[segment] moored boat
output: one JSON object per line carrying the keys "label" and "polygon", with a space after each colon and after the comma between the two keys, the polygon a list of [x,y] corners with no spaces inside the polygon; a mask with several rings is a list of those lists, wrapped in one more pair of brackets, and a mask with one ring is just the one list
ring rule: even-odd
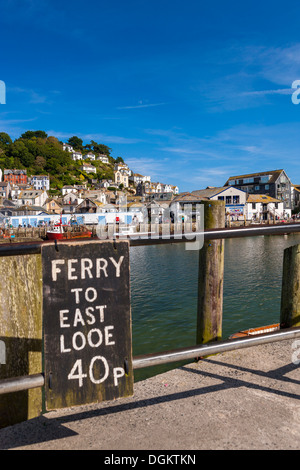
{"label": "moored boat", "polygon": [[[73,229],[72,231],[68,230],[69,227],[62,224],[62,223],[61,219],[60,222],[59,222],[52,227],[49,228],[46,233],[46,239],[51,240],[62,240],[66,239],[87,238],[91,238],[93,235],[92,231],[88,230],[87,228],[83,226],[79,226]],[[65,229],[66,226],[66,231]]]}
{"label": "moored boat", "polygon": [[253,336],[268,333],[279,330],[280,328],[280,323],[275,323],[277,324],[273,324],[265,326],[247,329],[248,330],[243,330],[233,334],[230,337],[230,339],[240,338],[249,336]]}

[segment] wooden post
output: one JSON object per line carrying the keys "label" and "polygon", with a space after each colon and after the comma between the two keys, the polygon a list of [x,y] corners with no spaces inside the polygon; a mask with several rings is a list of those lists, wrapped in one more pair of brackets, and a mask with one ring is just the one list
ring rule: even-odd
{"label": "wooden post", "polygon": [[[4,343],[5,351],[5,364],[0,364],[0,379],[24,376],[42,372],[42,268],[40,255],[20,255],[20,256],[0,257],[0,274],[1,278],[0,289],[0,340]],[[33,418],[41,414],[42,410],[42,388],[0,395],[0,428]]]}
{"label": "wooden post", "polygon": [[[199,253],[198,295],[197,332],[197,344],[201,344],[222,339],[223,290],[224,260],[224,240],[206,240],[203,246]],[[204,207],[204,229],[207,230],[217,228],[223,228],[225,225],[225,205],[224,201],[203,201]]]}
{"label": "wooden post", "polygon": [[282,281],[281,308],[280,319],[280,328],[300,327],[300,245],[298,244],[285,249],[284,253]]}

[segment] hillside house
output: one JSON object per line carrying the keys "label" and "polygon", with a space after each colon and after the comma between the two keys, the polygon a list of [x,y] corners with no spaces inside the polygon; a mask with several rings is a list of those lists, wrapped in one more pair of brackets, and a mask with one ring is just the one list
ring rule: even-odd
{"label": "hillside house", "polygon": [[11,185],[16,184],[26,184],[27,182],[27,170],[25,169],[4,169],[4,171],[3,178],[4,182],[9,182]]}
{"label": "hillside house", "polygon": [[74,151],[73,146],[67,143],[63,143],[63,149],[64,151],[68,151],[69,153],[73,153]]}
{"label": "hillside house", "polygon": [[109,164],[109,160],[108,156],[103,154],[99,154],[96,158],[96,160],[100,161],[105,164]]}
{"label": "hillside house", "polygon": [[69,192],[64,195],[62,199],[62,202],[63,206],[68,205],[76,205],[80,204],[83,200],[82,196],[81,198],[78,192],[74,191],[73,192]]}
{"label": "hillside house", "polygon": [[43,209],[50,214],[60,214],[62,211],[62,206],[53,198],[48,198],[45,202],[43,206]]}
{"label": "hillside house", "polygon": [[11,193],[11,186],[9,182],[0,182],[0,197],[6,198],[10,197]]}
{"label": "hillside house", "polygon": [[38,190],[42,190],[43,189],[47,191],[49,191],[50,187],[50,182],[49,175],[32,175],[29,181],[30,185],[32,185],[34,189]]}
{"label": "hillside house", "polygon": [[76,208],[76,212],[79,213],[95,213],[100,212],[101,208],[103,205],[100,201],[94,200],[96,199],[85,198]]}
{"label": "hillside house", "polygon": [[78,190],[74,187],[76,186],[66,185],[64,186],[63,186],[61,190],[62,196],[64,196],[69,193],[74,192],[75,192]]}
{"label": "hillside house", "polygon": [[87,159],[95,161],[96,157],[96,156],[93,152],[89,152],[82,157],[84,158],[82,159],[87,160]]}
{"label": "hillside house", "polygon": [[92,173],[96,173],[97,171],[96,167],[95,167],[92,165],[88,163],[84,163],[82,164],[84,165],[80,166],[80,170],[86,172],[88,174]]}
{"label": "hillside house", "polygon": [[100,202],[104,204],[108,203],[107,202],[107,197],[104,191],[102,190],[87,190],[82,193],[82,198],[88,198],[99,201]]}
{"label": "hillside house", "polygon": [[123,187],[126,188],[129,186],[128,174],[124,171],[122,170],[118,170],[114,172],[115,183],[119,186],[121,184],[123,184]]}
{"label": "hillside house", "polygon": [[73,151],[72,154],[72,159],[75,161],[82,160],[83,157],[81,152],[79,151]]}
{"label": "hillside house", "polygon": [[151,177],[149,176],[144,176],[140,174],[136,173],[130,174],[129,181],[135,185],[137,185],[140,183],[151,182]]}
{"label": "hillside house", "polygon": [[48,198],[48,194],[45,190],[41,190],[27,189],[29,190],[25,190],[20,193],[17,199],[17,206],[28,205],[37,206],[42,207],[45,203]]}

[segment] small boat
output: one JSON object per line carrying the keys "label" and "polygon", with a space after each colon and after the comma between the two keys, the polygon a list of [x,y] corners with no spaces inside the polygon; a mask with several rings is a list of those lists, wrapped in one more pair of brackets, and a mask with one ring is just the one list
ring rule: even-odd
{"label": "small boat", "polygon": [[60,218],[60,222],[56,223],[54,226],[49,228],[46,233],[46,239],[51,240],[63,240],[67,239],[86,238],[90,238],[93,236],[92,231],[88,230],[83,226],[79,226],[75,228],[71,231],[67,230],[64,230],[64,227],[68,227],[67,225],[65,226],[62,224],[62,220]]}
{"label": "small boat", "polygon": [[252,328],[245,330],[240,331],[231,335],[229,338],[232,339],[258,335],[268,333],[279,330],[280,329],[280,325],[281,324],[278,323],[274,324],[260,327]]}

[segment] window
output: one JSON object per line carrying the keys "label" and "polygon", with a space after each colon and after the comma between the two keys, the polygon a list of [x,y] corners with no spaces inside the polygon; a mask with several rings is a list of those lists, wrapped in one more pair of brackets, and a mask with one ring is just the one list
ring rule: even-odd
{"label": "window", "polygon": [[256,203],[252,203],[252,209],[254,209],[255,211],[256,207]]}
{"label": "window", "polygon": [[239,204],[240,200],[240,196],[236,195],[237,196],[233,196],[233,204]]}
{"label": "window", "polygon": [[266,176],[261,176],[261,177],[260,179],[261,183],[265,183],[269,181],[270,177],[270,175],[264,175]]}
{"label": "window", "polygon": [[265,189],[268,190],[269,188],[269,184],[265,184]]}
{"label": "window", "polygon": [[258,191],[260,188],[259,184],[258,186],[255,186],[255,190]]}
{"label": "window", "polygon": [[232,197],[230,196],[226,196],[226,204],[231,204],[232,202]]}
{"label": "window", "polygon": [[218,196],[218,200],[224,201],[224,196]]}

